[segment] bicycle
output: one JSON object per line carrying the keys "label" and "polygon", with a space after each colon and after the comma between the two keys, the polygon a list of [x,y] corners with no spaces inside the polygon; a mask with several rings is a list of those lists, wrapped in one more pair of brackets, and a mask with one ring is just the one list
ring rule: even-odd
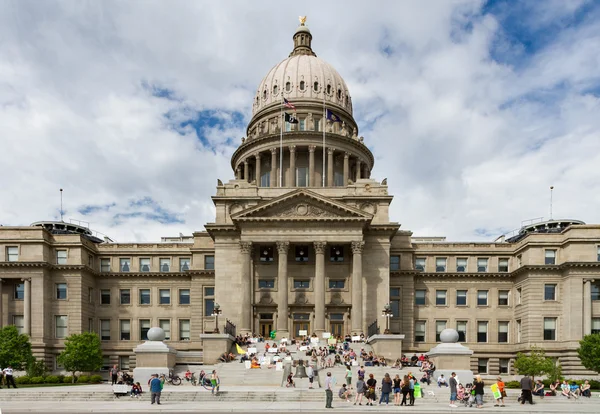
{"label": "bicycle", "polygon": [[165,382],[171,385],[178,386],[182,383],[182,382],[181,378],[173,373],[173,371],[169,371],[169,372],[168,376],[164,375],[165,374],[161,375],[165,378]]}

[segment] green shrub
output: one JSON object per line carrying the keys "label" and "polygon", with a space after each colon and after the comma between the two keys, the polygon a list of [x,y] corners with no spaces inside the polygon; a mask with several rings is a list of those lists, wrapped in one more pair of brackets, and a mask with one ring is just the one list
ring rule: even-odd
{"label": "green shrub", "polygon": [[89,381],[89,376],[85,375],[82,375],[77,379],[77,383],[88,383]]}
{"label": "green shrub", "polygon": [[101,375],[92,375],[91,377],[90,375],[89,382],[92,383],[102,383],[103,381],[103,379]]}
{"label": "green shrub", "polygon": [[44,383],[44,377],[38,376],[36,377],[32,377],[30,383],[33,384],[40,384]]}
{"label": "green shrub", "polygon": [[60,381],[59,377],[54,375],[50,375],[45,378],[45,383],[59,383]]}
{"label": "green shrub", "polygon": [[57,376],[59,380],[59,383],[63,383],[64,382],[64,378],[65,376],[61,374],[62,375],[59,375]]}
{"label": "green shrub", "polygon": [[39,376],[43,377],[46,375],[47,371],[47,367],[44,361],[43,360],[39,360],[33,359],[28,363],[26,368],[27,376],[32,377],[39,377]]}
{"label": "green shrub", "polygon": [[72,383],[72,376],[64,376],[63,381],[63,383]]}
{"label": "green shrub", "polygon": [[520,389],[521,387],[520,382],[518,381],[509,381],[505,384],[505,388],[510,389]]}
{"label": "green shrub", "polygon": [[31,382],[31,381],[30,377],[26,376],[15,377],[15,382],[18,384],[30,384]]}
{"label": "green shrub", "polygon": [[600,390],[600,381],[596,380],[591,380],[589,381],[591,388],[591,389],[598,390]]}

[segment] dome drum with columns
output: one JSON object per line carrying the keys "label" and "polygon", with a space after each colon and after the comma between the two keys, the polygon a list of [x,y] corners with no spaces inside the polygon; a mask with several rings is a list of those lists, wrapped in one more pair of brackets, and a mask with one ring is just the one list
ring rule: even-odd
{"label": "dome drum with columns", "polygon": [[[308,28],[301,23],[293,37],[294,48],[289,57],[273,67],[259,85],[253,104],[253,116],[247,128],[247,138],[242,138],[242,144],[233,154],[231,164],[237,178],[262,187],[322,187],[342,187],[362,178],[369,178],[375,159],[358,134],[358,126],[352,115],[352,102],[346,82],[333,67],[316,56],[311,47],[312,36]],[[288,124],[282,118],[283,97],[292,103],[296,109],[283,108],[285,112],[293,113],[300,123]],[[340,118],[340,122],[333,122],[324,116],[324,106]],[[280,159],[280,140],[283,127],[283,164]],[[324,172],[322,163],[324,151],[326,161]],[[323,134],[325,130],[325,145],[323,149]],[[284,171],[279,171],[281,163]]]}

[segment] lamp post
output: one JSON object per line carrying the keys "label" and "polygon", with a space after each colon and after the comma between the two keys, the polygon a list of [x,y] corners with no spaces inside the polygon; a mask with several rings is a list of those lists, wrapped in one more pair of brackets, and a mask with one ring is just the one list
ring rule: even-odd
{"label": "lamp post", "polygon": [[389,319],[393,316],[393,312],[389,303],[384,306],[384,307],[382,311],[382,317],[384,317],[386,321],[386,328],[384,332],[385,334],[389,334]]}
{"label": "lamp post", "polygon": [[219,316],[222,312],[218,303],[215,303],[212,315],[213,316],[215,317],[215,328],[213,332],[214,333],[220,333],[219,329],[219,325],[218,320]]}

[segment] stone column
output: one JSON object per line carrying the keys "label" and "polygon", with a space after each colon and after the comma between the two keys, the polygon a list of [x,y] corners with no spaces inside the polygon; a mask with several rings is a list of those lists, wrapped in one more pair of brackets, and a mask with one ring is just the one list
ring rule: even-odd
{"label": "stone column", "polygon": [[308,147],[309,153],[309,181],[308,186],[310,187],[315,186],[315,152],[316,146],[312,145]]}
{"label": "stone column", "polygon": [[370,174],[369,173],[369,169],[367,164],[365,163],[363,166],[363,170],[362,177],[365,178],[369,178]]}
{"label": "stone column", "polygon": [[325,258],[326,242],[314,242],[315,254],[316,252],[315,261],[314,297],[315,307],[315,324],[314,331],[320,338],[322,333],[325,332]]}
{"label": "stone column", "polygon": [[3,318],[2,305],[3,307],[2,298],[2,287],[3,281],[0,277],[0,330],[3,326]]}
{"label": "stone column", "polygon": [[261,181],[261,157],[260,153],[256,153],[255,156],[256,161],[255,170],[255,174],[257,185],[258,186],[260,187]]}
{"label": "stone column", "polygon": [[241,287],[242,291],[240,303],[241,312],[240,327],[240,333],[251,333],[251,319],[250,315],[252,314],[252,295],[251,264],[252,242],[240,242],[240,247],[242,255],[241,272]]}
{"label": "stone column", "polygon": [[344,155],[343,170],[343,185],[345,188],[348,184],[349,174],[349,153],[345,151]]}
{"label": "stone column", "polygon": [[276,148],[272,148],[270,149],[271,153],[271,163],[270,182],[270,187],[277,187],[277,150]]}
{"label": "stone column", "polygon": [[363,311],[362,307],[363,303],[362,284],[362,252],[365,242],[363,241],[353,241],[351,244],[353,255],[352,278],[352,305],[351,312],[352,328],[351,330],[353,335],[359,335],[363,330]]}
{"label": "stone column", "polygon": [[356,177],[355,181],[359,180],[361,177],[361,163],[360,159],[357,159],[356,164]]}
{"label": "stone column", "polygon": [[591,334],[592,326],[592,312],[591,289],[591,283],[595,280],[591,279],[584,279],[583,296],[583,335],[587,335]]}
{"label": "stone column", "polygon": [[26,335],[31,335],[31,279],[27,278],[21,280],[24,281],[24,322],[23,333],[28,334]]}
{"label": "stone column", "polygon": [[333,148],[328,148],[327,151],[328,155],[327,166],[327,186],[329,187],[333,187],[334,179],[333,173],[334,174],[333,156],[335,149]]}
{"label": "stone column", "polygon": [[290,147],[289,145],[290,157],[290,170],[289,172],[290,174],[288,184],[289,187],[296,187],[296,166],[295,168],[296,162],[296,147],[295,145],[291,145]]}
{"label": "stone column", "polygon": [[244,162],[244,177],[245,181],[250,182],[249,177],[249,159],[245,159]]}
{"label": "stone column", "polygon": [[287,267],[289,242],[285,241],[276,242],[278,253],[278,306],[277,311],[278,315],[277,320],[277,338],[288,338],[289,334],[288,327],[288,280]]}
{"label": "stone column", "polygon": [[241,178],[242,170],[241,172],[241,167],[242,166],[238,165],[235,172],[236,176],[236,180],[240,180]]}

